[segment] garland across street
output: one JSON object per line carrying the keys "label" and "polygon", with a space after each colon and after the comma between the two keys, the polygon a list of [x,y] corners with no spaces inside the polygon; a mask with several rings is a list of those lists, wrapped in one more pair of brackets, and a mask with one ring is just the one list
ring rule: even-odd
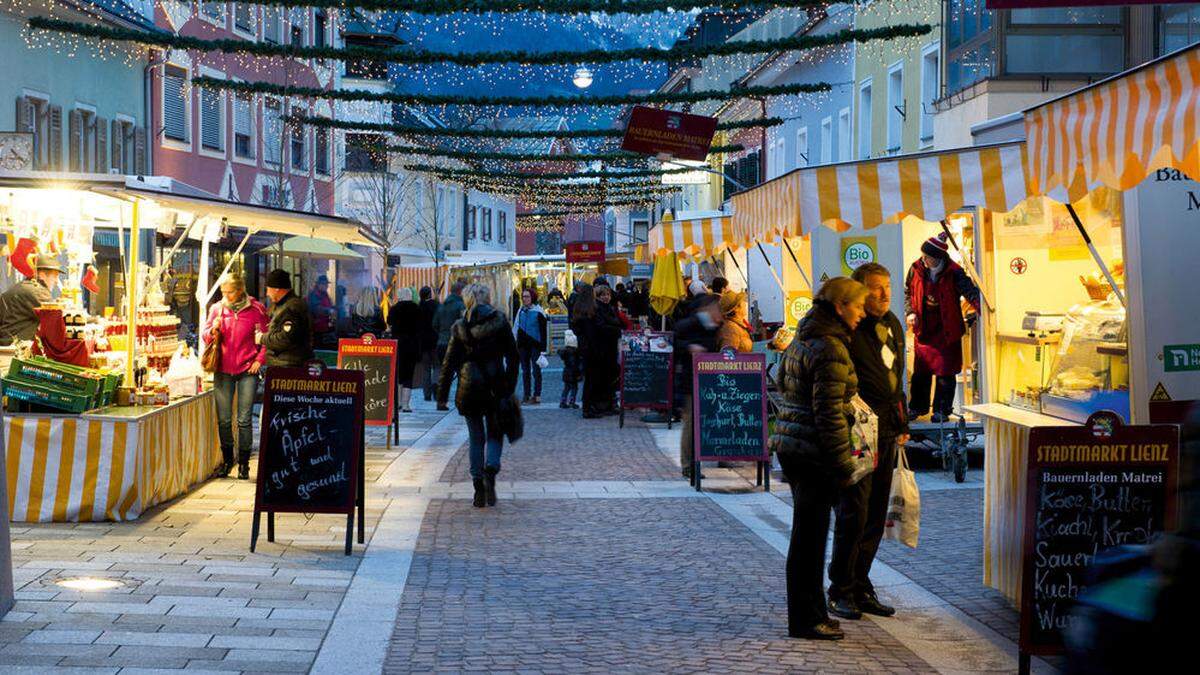
{"label": "garland across street", "polygon": [[[456,129],[330,119],[316,116],[295,115],[288,117],[289,121],[321,127],[342,129],[352,131],[370,131],[412,136],[443,136],[465,138],[598,138],[621,137],[626,133],[620,128],[606,129],[515,130],[505,129]],[[771,117],[718,123],[716,129],[725,130],[774,127],[785,123],[781,117]]]}

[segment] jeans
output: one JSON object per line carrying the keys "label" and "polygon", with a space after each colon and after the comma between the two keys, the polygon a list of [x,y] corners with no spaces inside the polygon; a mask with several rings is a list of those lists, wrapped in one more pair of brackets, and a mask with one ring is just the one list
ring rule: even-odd
{"label": "jeans", "polygon": [[436,360],[435,350],[425,350],[422,355],[422,360],[419,366],[422,377],[424,399],[428,401],[432,399],[435,393],[438,377],[440,373],[440,361]]}
{"label": "jeans", "polygon": [[897,456],[894,433],[882,428],[879,434],[880,449],[878,465],[874,472],[857,483],[842,490],[836,509],[836,521],[833,547],[829,565],[830,597],[856,600],[863,595],[874,595],[874,589],[868,576],[884,532],[893,473]]}
{"label": "jeans", "polygon": [[542,371],[537,362],[541,354],[540,350],[535,347],[524,347],[519,347],[520,365],[522,373],[523,395],[525,399],[529,399],[531,395],[531,371],[533,383],[533,396],[540,397],[542,389]]}
{"label": "jeans", "polygon": [[234,460],[234,441],[232,429],[234,394],[237,399],[237,418],[238,432],[237,445],[239,462],[248,461],[253,444],[252,431],[252,416],[259,376],[248,372],[237,375],[233,375],[217,372],[214,376],[214,396],[216,404],[218,421],[218,431],[223,459],[226,463],[232,464]]}
{"label": "jeans", "polygon": [[948,415],[953,412],[956,387],[956,376],[935,376],[931,373],[927,372],[920,373],[914,372],[911,380],[909,409],[921,416],[930,410],[930,388],[936,378],[936,383],[933,401],[933,412]]}
{"label": "jeans", "polygon": [[503,441],[500,431],[490,419],[485,421],[484,416],[465,416],[469,434],[469,446],[470,474],[472,479],[479,480],[484,477],[484,467],[490,467],[499,472]]}
{"label": "jeans", "polygon": [[837,491],[828,478],[815,471],[806,471],[797,476],[788,475],[794,502],[792,530],[786,565],[786,582],[789,631],[795,635],[829,619],[824,590],[824,561],[831,511],[836,501]]}
{"label": "jeans", "polygon": [[680,428],[681,432],[680,441],[680,461],[683,474],[690,476],[693,471],[694,461],[692,411],[692,396],[686,395],[681,408],[681,415]]}
{"label": "jeans", "polygon": [[576,403],[579,386],[578,382],[564,382],[560,403],[568,405],[572,405]]}

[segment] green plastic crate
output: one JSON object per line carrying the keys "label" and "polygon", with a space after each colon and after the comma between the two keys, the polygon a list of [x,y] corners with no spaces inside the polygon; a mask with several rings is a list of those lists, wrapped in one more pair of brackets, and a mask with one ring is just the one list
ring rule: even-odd
{"label": "green plastic crate", "polygon": [[75,392],[63,390],[49,385],[4,377],[0,379],[4,395],[11,399],[66,411],[73,413],[81,413],[94,407],[94,401],[92,397]]}
{"label": "green plastic crate", "polygon": [[15,359],[11,362],[8,377],[27,382],[39,382],[70,391],[77,391],[91,397],[96,397],[104,387],[104,378],[92,371],[82,371],[76,367],[64,367],[66,364],[36,358],[31,360]]}

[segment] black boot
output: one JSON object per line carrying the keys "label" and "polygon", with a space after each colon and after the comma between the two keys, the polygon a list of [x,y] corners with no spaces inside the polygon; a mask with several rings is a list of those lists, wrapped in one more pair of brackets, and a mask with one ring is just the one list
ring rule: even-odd
{"label": "black boot", "polygon": [[473,479],[474,491],[473,506],[479,508],[484,507],[486,502],[486,493],[484,479]]}
{"label": "black boot", "polygon": [[243,480],[249,480],[249,462],[250,454],[247,450],[246,452],[240,452],[238,460],[238,479]]}
{"label": "black boot", "polygon": [[228,477],[231,471],[233,465],[230,460],[223,460],[214,470],[211,477],[219,479]]}
{"label": "black boot", "polygon": [[495,488],[495,477],[498,472],[498,468],[489,466],[484,468],[484,483],[486,490],[486,501],[488,506],[495,506],[497,499]]}

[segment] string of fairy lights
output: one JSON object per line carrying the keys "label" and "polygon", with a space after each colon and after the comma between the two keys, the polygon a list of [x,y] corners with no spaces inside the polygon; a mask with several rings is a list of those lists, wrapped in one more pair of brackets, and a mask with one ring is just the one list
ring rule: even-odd
{"label": "string of fairy lights", "polygon": [[[816,34],[805,31],[810,10],[831,11],[828,0],[259,0],[253,4],[156,0],[157,29],[143,21],[81,21],[57,0],[11,0],[8,10],[27,17],[26,42],[31,47],[140,65],[183,62],[193,75],[184,86],[215,90],[231,98],[248,96],[286,102],[284,124],[330,130],[347,153],[363,137],[378,137],[371,147],[357,147],[391,170],[420,173],[466,188],[503,194],[543,213],[538,225],[613,207],[642,207],[681,190],[664,182],[669,175],[691,171],[618,149],[623,130],[610,125],[633,105],[688,106],[696,114],[713,114],[743,100],[755,103],[721,119],[717,143],[710,149],[709,166],[720,167],[726,157],[747,151],[741,143],[728,141],[741,131],[760,130],[765,141],[783,121],[802,114],[848,84],[818,81],[765,86],[747,85],[681,92],[647,91],[634,88],[652,72],[665,77],[668,63],[694,63],[706,72],[746,71],[772,54],[785,53],[792,63],[848,63],[856,48],[862,55],[905,40],[918,45],[940,21],[941,3],[934,0],[858,0],[837,5],[858,13],[852,27]],[[537,39],[538,49],[491,49],[489,45],[528,44],[514,36],[573,35],[596,30],[611,44],[592,49],[543,49]],[[688,29],[700,15],[739,30],[736,38],[705,45],[688,39]],[[582,71],[619,93],[545,93],[545,81],[568,82]],[[366,24],[396,40],[387,48],[339,41],[337,35]],[[358,88],[338,84],[340,72],[352,64],[391,86]],[[112,13],[111,1],[73,0],[87,14]],[[312,30],[318,9],[329,32],[317,39]],[[480,94],[480,82],[503,94]]]}

